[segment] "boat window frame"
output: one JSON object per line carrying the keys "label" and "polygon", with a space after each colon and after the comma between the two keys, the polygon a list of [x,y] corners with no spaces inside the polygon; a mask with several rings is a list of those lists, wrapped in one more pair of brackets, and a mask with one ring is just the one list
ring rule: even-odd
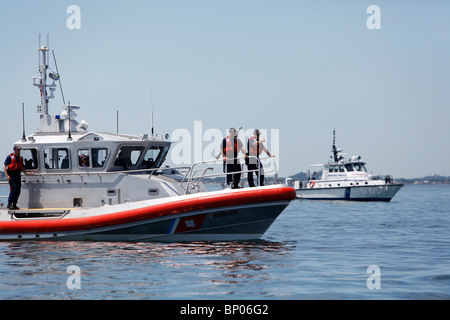
{"label": "boat window frame", "polygon": [[[124,171],[133,170],[139,169],[139,166],[142,160],[143,155],[145,150],[146,150],[146,145],[144,144],[140,144],[125,143],[117,145],[111,165],[111,168],[115,168],[115,169],[119,168]],[[138,148],[142,148],[142,150],[139,156],[134,165],[130,165],[124,164],[117,165],[116,162],[118,159],[119,155],[123,147]],[[129,160],[131,161],[131,157]]]}
{"label": "boat window frame", "polygon": [[[354,164],[355,168],[355,171],[358,172],[366,172],[367,174],[367,169],[365,167],[365,163],[359,162]],[[359,169],[356,168],[356,165],[360,166],[359,167]]]}
{"label": "boat window frame", "polygon": [[[91,161],[90,148],[88,147],[84,148],[79,148],[77,151],[77,155],[76,153],[77,158],[78,168],[83,169],[88,169],[92,168],[91,165]],[[81,155],[84,154],[88,159],[88,166],[82,166],[81,163]],[[81,151],[87,151],[84,153],[80,154]]]}
{"label": "boat window frame", "polygon": [[[70,171],[72,168],[71,149],[67,146],[47,146],[49,147],[44,147],[42,148],[42,152],[43,162],[45,170],[56,171]],[[66,157],[69,162],[69,164],[67,168],[60,168],[62,167],[56,168],[52,168],[45,166],[51,162],[47,163],[46,158],[46,150],[54,150],[52,149],[60,150],[64,149],[67,150],[67,154],[65,158],[61,161],[61,165],[63,164],[62,163]],[[57,161],[58,165],[59,163],[59,158]]]}
{"label": "boat window frame", "polygon": [[[40,166],[39,168],[40,161],[39,156],[39,152],[38,148],[34,147],[33,148],[29,147],[28,147],[23,148],[22,146],[21,151],[21,156],[23,159],[23,164],[24,168],[28,171],[39,171]],[[30,159],[37,163],[36,167],[34,168],[29,168],[25,163],[24,151],[31,151],[33,159]],[[34,152],[34,157],[33,154],[33,150]]]}
{"label": "boat window frame", "polygon": [[[160,168],[164,162],[168,153],[170,149],[170,145],[166,144],[149,144],[145,149],[145,150],[142,155],[142,158],[139,163],[138,168],[141,169],[153,169]],[[156,158],[155,160],[154,158],[153,164],[149,166],[143,164],[148,160],[145,160],[147,154],[151,149],[156,147],[157,149],[158,147],[159,152]]]}
{"label": "boat window frame", "polygon": [[[91,167],[94,169],[103,168],[101,169],[106,168],[106,166],[108,162],[110,153],[111,153],[109,148],[105,146],[100,146],[102,147],[92,147],[90,148],[91,158]],[[106,150],[106,156],[104,160],[103,160],[100,166],[95,166],[94,163],[93,149]],[[97,164],[98,163],[100,164],[98,161],[100,159],[97,159]],[[98,158],[98,153],[97,156]]]}
{"label": "boat window frame", "polygon": [[[347,172],[354,172],[355,170],[355,168],[354,168],[352,163],[347,163],[344,165]],[[350,166],[350,171],[349,169]]]}
{"label": "boat window frame", "polygon": [[[96,169],[96,170],[105,168],[109,158],[110,152],[109,148],[105,146],[94,147],[90,147],[88,146],[86,147],[79,147],[76,152],[78,168],[83,170],[92,169]],[[93,149],[106,150],[106,157],[102,165],[98,166],[94,166],[93,155]],[[88,157],[89,165],[90,166],[82,166],[80,162],[80,151],[87,151],[87,155],[85,152],[84,154]]]}

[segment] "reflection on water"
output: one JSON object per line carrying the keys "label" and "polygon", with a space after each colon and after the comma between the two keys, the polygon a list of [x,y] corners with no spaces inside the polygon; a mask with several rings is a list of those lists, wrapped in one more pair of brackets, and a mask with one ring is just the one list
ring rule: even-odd
{"label": "reflection on water", "polygon": [[[7,279],[0,279],[4,286],[14,283],[30,288],[30,296],[23,292],[19,293],[12,290],[3,291],[2,298],[64,298],[68,297],[89,298],[99,295],[106,297],[137,298],[143,296],[147,297],[168,298],[174,295],[178,298],[206,297],[212,294],[229,294],[243,289],[242,285],[250,282],[263,284],[273,278],[272,269],[281,267],[295,246],[290,243],[284,243],[259,240],[238,242],[201,242],[162,244],[158,243],[63,242],[23,242],[1,243],[0,248],[2,255],[0,263],[4,268],[15,272]],[[78,265],[81,270],[82,290],[70,290],[64,287],[68,275],[66,271],[69,265]],[[47,291],[42,288],[42,280],[52,283],[57,283],[57,288],[46,285]]]}

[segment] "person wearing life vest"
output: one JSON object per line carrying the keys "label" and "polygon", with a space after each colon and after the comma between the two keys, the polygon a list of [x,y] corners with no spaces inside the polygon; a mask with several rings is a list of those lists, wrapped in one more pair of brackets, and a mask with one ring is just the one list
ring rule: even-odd
{"label": "person wearing life vest", "polygon": [[223,139],[221,149],[221,154],[223,158],[224,168],[224,172],[228,173],[226,181],[228,186],[232,183],[232,189],[239,188],[239,184],[241,176],[241,166],[240,162],[237,158],[240,151],[245,156],[245,150],[241,141],[238,137],[238,131],[234,128],[229,128],[229,136]]}
{"label": "person wearing life vest", "polygon": [[34,173],[32,172],[27,172],[23,165],[23,159],[20,154],[21,147],[16,145],[15,145],[13,149],[14,152],[7,156],[4,163],[4,168],[5,176],[9,182],[10,188],[10,193],[8,199],[8,209],[14,210],[18,210],[17,203],[19,196],[21,192],[21,171],[25,172],[31,175]]}
{"label": "person wearing life vest", "polygon": [[[266,139],[260,139],[260,129],[255,129],[252,137],[248,138],[247,144],[248,154],[247,152],[248,158],[246,162],[249,171],[248,174],[248,182],[250,187],[255,187],[254,177],[253,173],[256,173],[257,179],[259,178],[260,182],[260,186],[264,186],[264,173],[263,166],[259,158],[262,152],[266,152],[268,156],[273,157],[267,149],[263,144]],[[250,171],[252,170],[258,170],[256,171]]]}

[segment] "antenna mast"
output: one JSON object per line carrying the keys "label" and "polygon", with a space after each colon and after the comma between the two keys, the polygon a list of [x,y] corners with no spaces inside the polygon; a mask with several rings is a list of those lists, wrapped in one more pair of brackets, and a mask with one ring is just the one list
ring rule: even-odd
{"label": "antenna mast", "polygon": [[335,129],[333,129],[333,142],[332,149],[334,160],[337,163],[339,159],[338,158],[338,153],[335,143]]}
{"label": "antenna mast", "polygon": [[23,122],[23,132],[21,141],[24,142],[26,141],[25,132],[25,124],[24,109],[24,103],[22,103],[22,116],[23,120],[22,118]]}
{"label": "antenna mast", "polygon": [[[55,79],[58,80],[59,76],[54,78],[54,74],[50,74],[50,79],[52,77],[53,83],[47,86],[47,71],[49,68],[48,62],[49,58],[48,55],[50,50],[48,46],[49,40],[49,36],[47,33],[47,46],[40,46],[41,39],[41,35],[39,33],[39,69],[40,77],[33,78],[33,84],[39,88],[41,97],[41,104],[37,107],[37,111],[44,115],[48,115],[48,105],[49,99],[54,99],[54,92],[56,88]],[[48,95],[47,88],[50,91],[50,95]]]}
{"label": "antenna mast", "polygon": [[67,108],[68,114],[68,126],[69,124],[68,130],[68,134],[67,141],[72,141],[71,132],[71,111],[70,100],[68,103],[68,110]]}
{"label": "antenna mast", "polygon": [[40,60],[39,71],[41,75],[38,79],[40,83],[34,83],[35,86],[39,87],[41,95],[41,104],[38,108],[38,112],[39,112],[43,114],[48,114],[48,110],[47,85],[46,83],[47,79],[47,72],[48,66],[47,62],[48,58],[48,52],[49,48],[43,46],[39,48],[40,56]]}
{"label": "antenna mast", "polygon": [[154,122],[153,105],[153,100],[152,85],[151,87],[151,133],[153,137],[154,135]]}

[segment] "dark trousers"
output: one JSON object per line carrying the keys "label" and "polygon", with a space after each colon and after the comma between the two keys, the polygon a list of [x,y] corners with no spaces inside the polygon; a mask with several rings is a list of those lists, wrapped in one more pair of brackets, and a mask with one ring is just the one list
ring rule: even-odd
{"label": "dark trousers", "polygon": [[[260,178],[260,186],[264,186],[264,175],[263,166],[261,162],[259,162],[259,165],[260,167],[258,171],[248,172],[248,182],[250,187],[255,187],[254,176],[254,172],[256,175],[257,179]],[[248,170],[256,170],[258,169],[258,165],[249,163],[248,166]]]}
{"label": "dark trousers", "polygon": [[235,188],[238,187],[239,181],[240,183],[241,173],[241,165],[238,163],[229,163],[225,164],[225,161],[224,164],[224,170],[226,165],[226,167],[227,177],[226,181],[228,186],[231,182],[233,182],[233,186],[231,186]]}
{"label": "dark trousers", "polygon": [[8,199],[8,204],[17,204],[18,199],[21,192],[21,178],[20,174],[19,176],[10,175],[9,186],[10,184],[10,193]]}

